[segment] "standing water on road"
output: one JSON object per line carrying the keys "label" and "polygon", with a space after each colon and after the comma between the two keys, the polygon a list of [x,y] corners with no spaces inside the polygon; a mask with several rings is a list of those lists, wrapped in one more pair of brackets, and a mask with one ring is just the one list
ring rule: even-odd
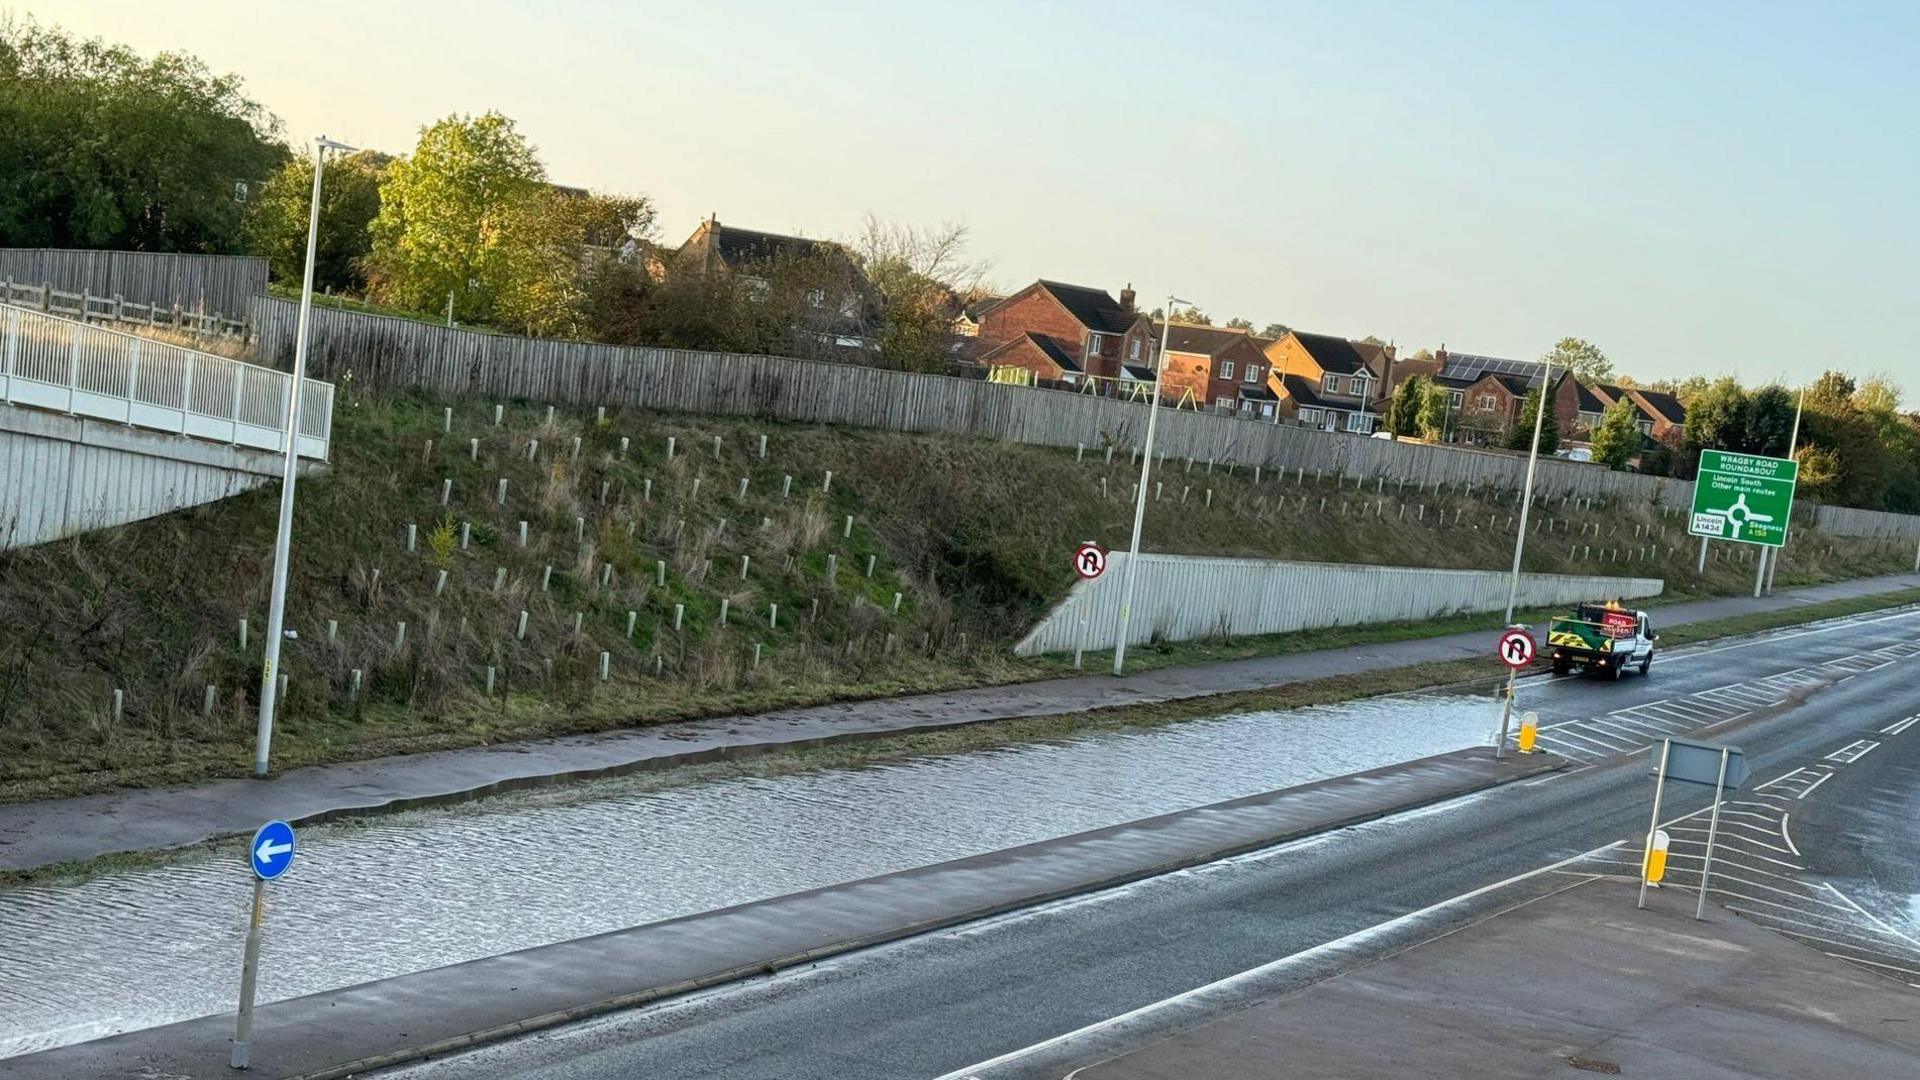
{"label": "standing water on road", "polygon": [[[545,793],[302,830],[299,862],[270,887],[258,1000],[265,1002],[954,859],[1489,742],[1498,707],[1484,698],[1420,696],[1383,698],[1315,708],[1245,714],[873,766],[710,781],[664,788],[646,777],[571,788],[564,803]],[[239,844],[220,858],[199,854],[162,867],[111,872],[81,883],[0,889],[0,1057],[227,1010],[235,1003],[249,882]]]}

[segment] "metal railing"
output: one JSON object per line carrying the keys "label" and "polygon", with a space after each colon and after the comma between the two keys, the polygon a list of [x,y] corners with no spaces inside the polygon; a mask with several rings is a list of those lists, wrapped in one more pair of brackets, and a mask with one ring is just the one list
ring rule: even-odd
{"label": "metal railing", "polygon": [[[283,452],[290,374],[146,338],[106,329],[12,305],[0,304],[0,400],[11,403],[259,449]],[[308,378],[303,390],[298,447],[300,456],[326,460],[329,450],[334,386]]]}

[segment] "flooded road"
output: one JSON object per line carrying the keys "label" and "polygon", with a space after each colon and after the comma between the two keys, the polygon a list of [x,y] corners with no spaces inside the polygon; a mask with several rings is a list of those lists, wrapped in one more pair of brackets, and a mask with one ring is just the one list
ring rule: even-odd
{"label": "flooded road", "polygon": [[[1319,708],[1247,714],[875,766],[662,786],[659,777],[602,782],[566,790],[302,830],[299,860],[285,879],[270,886],[259,1000],[276,1000],[990,851],[1489,742],[1498,707],[1488,700],[1439,695],[1375,699]],[[218,856],[192,856],[168,866],[108,873],[83,883],[0,889],[0,1057],[231,1009],[236,997],[248,882],[238,842]]]}

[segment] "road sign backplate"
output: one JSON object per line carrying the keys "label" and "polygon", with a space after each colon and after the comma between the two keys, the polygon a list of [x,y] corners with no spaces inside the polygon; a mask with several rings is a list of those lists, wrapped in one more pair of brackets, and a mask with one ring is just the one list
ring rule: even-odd
{"label": "road sign backplate", "polygon": [[[1714,787],[1718,777],[1722,750],[1727,750],[1728,756],[1725,790],[1739,790],[1750,776],[1749,765],[1741,748],[1677,738],[1673,738],[1667,758],[1666,779]],[[1650,773],[1659,774],[1662,755],[1661,743],[1655,742],[1651,749]]]}
{"label": "road sign backplate", "polygon": [[1773,547],[1785,545],[1797,480],[1797,461],[1714,450],[1702,450],[1689,518],[1689,532],[1694,535]]}
{"label": "road sign backplate", "polygon": [[1530,633],[1524,629],[1512,628],[1501,634],[1497,649],[1497,654],[1503,663],[1511,668],[1520,669],[1529,666],[1534,660],[1536,645]]}
{"label": "road sign backplate", "polygon": [[255,833],[249,846],[249,862],[254,873],[262,880],[274,880],[286,872],[293,861],[297,846],[293,828],[284,822],[275,820],[266,823]]}

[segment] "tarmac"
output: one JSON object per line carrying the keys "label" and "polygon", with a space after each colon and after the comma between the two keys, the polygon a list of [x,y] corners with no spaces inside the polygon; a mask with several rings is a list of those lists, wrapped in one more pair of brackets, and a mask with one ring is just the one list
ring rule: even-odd
{"label": "tarmac", "polygon": [[[256,1010],[251,1076],[308,1080],[346,1076],[550,1027],[825,957],[1194,866],[1510,783],[1560,768],[1565,762],[1545,754],[1494,761],[1486,748],[1447,754],[940,864],[263,1005]],[[0,1061],[0,1080],[159,1077],[171,1080],[227,1076],[234,1017],[224,1013]]]}
{"label": "tarmac", "polygon": [[[1477,632],[1156,670],[1128,676],[1084,675],[1011,685],[784,710],[751,716],[671,723],[609,733],[555,738],[301,768],[261,779],[229,779],[0,806],[0,870],[28,869],[123,852],[163,850],[249,833],[274,817],[297,825],[476,798],[503,791],[861,739],[870,739],[1024,717],[1054,715],[1263,689],[1366,670],[1487,656],[1494,635]],[[1920,574],[1898,574],[1782,591],[1774,596],[1717,598],[1653,607],[1658,628],[1920,587]]]}
{"label": "tarmac", "polygon": [[1076,1080],[1242,1080],[1247,1077],[1332,1078],[1565,1078],[1583,1074],[1649,1077],[1873,1080],[1920,1075],[1920,990],[1846,964],[1710,905],[1706,922],[1694,921],[1692,891],[1660,889],[1645,910],[1635,910],[1636,881],[1590,878],[1387,958],[1072,1073]]}

